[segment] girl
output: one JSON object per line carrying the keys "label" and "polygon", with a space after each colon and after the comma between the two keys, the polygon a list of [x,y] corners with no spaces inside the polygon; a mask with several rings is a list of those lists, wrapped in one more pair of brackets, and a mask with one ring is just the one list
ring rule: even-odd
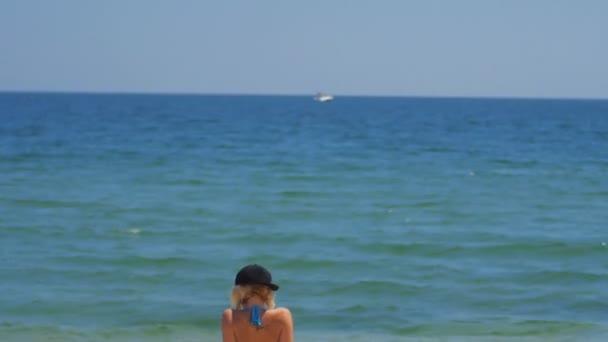
{"label": "girl", "polygon": [[232,307],[223,311],[222,322],[222,328],[223,342],[293,342],[293,321],[290,311],[286,308],[275,308],[274,293],[280,287],[272,283],[272,277],[270,271],[259,265],[254,264],[243,267],[237,274],[235,280],[235,286],[232,291],[231,298]]}

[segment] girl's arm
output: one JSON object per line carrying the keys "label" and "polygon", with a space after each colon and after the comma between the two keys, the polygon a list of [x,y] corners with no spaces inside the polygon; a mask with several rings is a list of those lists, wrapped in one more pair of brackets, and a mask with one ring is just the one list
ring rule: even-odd
{"label": "girl's arm", "polygon": [[236,340],[234,332],[232,329],[232,311],[231,309],[227,309],[223,312],[222,319],[222,330],[223,342],[236,342]]}

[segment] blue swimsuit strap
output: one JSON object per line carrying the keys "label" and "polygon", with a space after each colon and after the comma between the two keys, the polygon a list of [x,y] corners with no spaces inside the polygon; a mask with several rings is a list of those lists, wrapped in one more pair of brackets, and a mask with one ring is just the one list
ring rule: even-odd
{"label": "blue swimsuit strap", "polygon": [[262,322],[261,315],[262,308],[257,305],[251,306],[251,310],[250,323],[255,326],[259,328],[263,327],[262,326]]}

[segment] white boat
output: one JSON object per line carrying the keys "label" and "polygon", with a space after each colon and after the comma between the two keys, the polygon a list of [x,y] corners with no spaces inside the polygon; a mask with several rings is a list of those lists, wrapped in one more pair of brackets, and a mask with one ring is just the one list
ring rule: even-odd
{"label": "white boat", "polygon": [[326,102],[331,101],[335,98],[331,95],[322,93],[317,93],[314,98],[315,101],[322,102]]}

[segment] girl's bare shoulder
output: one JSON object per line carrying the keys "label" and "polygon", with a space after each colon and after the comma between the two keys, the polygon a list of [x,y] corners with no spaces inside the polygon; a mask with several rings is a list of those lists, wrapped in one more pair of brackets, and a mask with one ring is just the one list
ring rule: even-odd
{"label": "girl's bare shoulder", "polygon": [[222,314],[222,320],[225,324],[226,323],[232,322],[232,317],[233,309],[229,308],[228,308],[224,310]]}
{"label": "girl's bare shoulder", "polygon": [[270,317],[267,317],[275,321],[283,323],[292,324],[292,317],[291,313],[289,309],[284,307],[278,307],[280,308],[275,308],[267,311],[266,314]]}

